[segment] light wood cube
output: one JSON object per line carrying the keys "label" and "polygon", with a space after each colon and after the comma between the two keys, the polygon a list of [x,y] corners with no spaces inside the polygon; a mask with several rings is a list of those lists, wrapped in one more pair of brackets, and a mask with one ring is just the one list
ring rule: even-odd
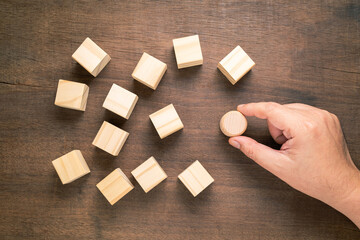
{"label": "light wood cube", "polygon": [[104,196],[109,202],[112,206],[113,205],[119,200],[124,197],[127,193],[131,191],[134,187],[130,181],[122,171],[120,168],[117,168],[96,185],[97,187]]}
{"label": "light wood cube", "polygon": [[233,50],[223,59],[218,63],[218,68],[226,77],[233,85],[238,82],[241,78],[255,66],[254,62],[246,53],[240,46],[238,46]]}
{"label": "light wood cube", "polygon": [[104,121],[95,138],[92,144],[101,149],[109,153],[114,156],[118,156],[118,155],[129,135],[129,133],[111,124],[106,121]]}
{"label": "light wood cube", "polygon": [[178,177],[181,181],[192,194],[195,197],[207,187],[212,183],[214,182],[214,180],[204,167],[201,164],[197,159],[193,164],[192,164],[178,176]]}
{"label": "light wood cube", "polygon": [[60,79],[58,83],[57,93],[56,94],[55,105],[65,108],[67,108],[81,111],[85,111],[89,92],[89,88],[86,84],[70,81]]}
{"label": "light wood cube", "polygon": [[140,60],[134,70],[132,74],[132,77],[136,80],[149,87],[155,90],[160,82],[164,74],[167,69],[167,65],[161,61],[144,52]]}
{"label": "light wood cube", "polygon": [[134,177],[146,193],[148,192],[156,186],[161,182],[167,178],[167,175],[158,163],[154,157],[151,157],[143,163],[134,170],[131,172]]}
{"label": "light wood cube", "polygon": [[113,84],[103,104],[103,107],[126,119],[128,119],[130,116],[138,100],[138,96],[135,94],[115,84]]}
{"label": "light wood cube", "polygon": [[171,104],[167,106],[154,113],[149,116],[161,139],[162,139],[179,130],[183,128],[184,126],[182,122],[173,105],[174,104]]}
{"label": "light wood cube", "polygon": [[109,55],[104,51],[95,43],[89,38],[86,38],[84,41],[77,50],[73,53],[72,58],[76,61],[82,66],[91,74],[95,77],[97,76],[108,63],[111,59]]}
{"label": "light wood cube", "polygon": [[67,184],[91,172],[80,150],[74,150],[52,161],[52,163],[62,183],[63,184]]}
{"label": "light wood cube", "polygon": [[185,68],[193,66],[202,65],[203,63],[203,58],[200,43],[199,36],[197,35],[192,35],[194,36],[182,37],[184,38],[173,39],[173,44],[177,63],[178,69]]}

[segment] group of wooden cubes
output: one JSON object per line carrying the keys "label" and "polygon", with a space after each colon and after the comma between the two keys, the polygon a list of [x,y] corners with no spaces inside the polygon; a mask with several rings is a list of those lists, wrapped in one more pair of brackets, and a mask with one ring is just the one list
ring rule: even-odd
{"label": "group of wooden cubes", "polygon": [[[59,79],[55,102],[57,106],[81,111],[85,111],[89,92],[89,88],[86,84]],[[96,77],[112,58],[90,39],[86,38],[72,56],[82,66],[91,74]],[[131,75],[135,79],[155,91],[168,67],[165,63],[144,52]],[[54,166],[63,184],[69,183],[87,174],[90,170],[84,158],[79,150],[75,150],[53,161]],[[203,64],[203,58],[198,34],[196,35],[172,40],[177,64],[179,69]],[[113,83],[103,103],[104,108],[126,119],[129,118],[138,100],[137,95]],[[115,126],[104,120],[92,144],[114,156],[118,155],[128,137],[129,133]],[[234,50],[229,53],[218,65],[219,70],[234,84],[252,68],[255,64],[238,45]],[[96,185],[97,187],[111,204],[115,203],[134,188],[131,182],[121,170],[117,168]],[[133,170],[132,174],[146,193],[168,177],[154,157],[150,158]],[[171,104],[148,116],[162,139],[183,128],[184,126],[174,106]],[[215,180],[198,161],[196,161],[178,176],[180,180],[195,197]]]}
{"label": "group of wooden cubes", "polygon": [[[80,150],[74,150],[52,161],[53,165],[63,184],[67,184],[91,172]],[[134,188],[134,186],[120,168],[117,168],[97,184],[96,186],[112,206],[114,204]],[[159,164],[154,157],[150,157],[150,158],[134,169],[131,173],[136,180],[145,192],[146,194],[148,192],[168,177],[163,169]],[[200,164],[199,160],[195,162],[182,172],[178,177],[181,181],[192,194],[195,197],[214,181],[214,180],[204,167]]]}

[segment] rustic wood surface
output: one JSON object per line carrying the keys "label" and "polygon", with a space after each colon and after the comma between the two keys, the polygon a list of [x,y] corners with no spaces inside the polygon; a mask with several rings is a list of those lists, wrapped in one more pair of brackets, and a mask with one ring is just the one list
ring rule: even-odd
{"label": "rustic wood surface", "polygon": [[[219,128],[219,120],[224,113],[235,108],[237,104],[256,101],[301,102],[329,110],[339,116],[354,162],[360,167],[360,7],[359,1],[312,1],[300,3],[293,1],[168,1],[50,1],[2,0],[0,4],[0,202],[0,239],[281,239],[360,239],[360,231],[345,217],[328,206],[293,189],[230,146]],[[64,109],[53,105],[59,78],[86,83],[91,87],[86,112]],[[90,37],[113,58],[95,79],[70,57],[86,37]],[[74,149],[81,150],[91,170],[90,174],[68,185],[62,185],[51,163],[54,159]],[[234,86],[216,69],[217,63],[236,46],[240,45],[258,65]],[[171,39],[199,33],[204,59],[203,66],[177,70]],[[156,92],[131,79],[131,74],[144,51],[167,63],[168,69]],[[94,185],[117,167],[121,168],[135,185],[135,189],[112,207]],[[129,120],[124,120],[101,107],[113,82],[139,95],[140,99]],[[118,157],[114,157],[91,144],[104,119],[131,133]],[[170,177],[146,195],[129,173],[150,156],[154,156]],[[197,158],[215,179],[214,183],[195,199],[176,177]],[[174,105],[186,127],[161,141],[147,116],[170,103]],[[273,147],[278,147],[270,137],[264,121],[249,118],[249,125],[245,134]]]}

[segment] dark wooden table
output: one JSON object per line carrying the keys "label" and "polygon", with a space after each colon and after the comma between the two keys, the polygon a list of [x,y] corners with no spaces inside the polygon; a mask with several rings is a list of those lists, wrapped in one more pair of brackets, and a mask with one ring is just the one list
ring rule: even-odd
{"label": "dark wooden table", "polygon": [[[360,231],[345,217],[328,206],[293,189],[230,146],[219,130],[219,120],[224,113],[235,108],[237,104],[256,101],[274,101],[282,103],[301,102],[325,109],[339,115],[351,154],[357,166],[360,166],[360,10],[359,1],[313,1],[301,4],[290,1],[206,1],[202,3],[195,1],[172,2],[168,1],[142,2],[92,1],[25,1],[10,0],[0,2],[0,192],[0,239],[264,239],[360,239]],[[112,61],[95,79],[70,57],[86,37],[90,37],[111,55]],[[85,113],[56,107],[53,103],[59,78],[86,83],[91,88]],[[258,65],[236,85],[232,86],[216,67],[218,62],[237,45],[241,46]],[[54,159],[74,149],[81,150],[91,170],[90,174],[68,185],[62,185],[51,163]],[[203,66],[177,70],[171,39],[199,33],[204,60]],[[144,51],[167,63],[168,69],[156,92],[132,79],[131,74]],[[117,167],[121,168],[135,185],[135,189],[113,206],[108,203],[95,186],[100,180]],[[124,120],[101,107],[113,82],[139,95],[140,99],[129,120]],[[131,133],[118,158],[94,147],[91,143],[104,119]],[[129,173],[150,156],[155,156],[170,177],[146,195]],[[198,158],[215,178],[215,182],[195,199],[176,177],[180,172]],[[174,104],[185,126],[183,130],[161,141],[150,121],[148,115],[170,103]],[[272,147],[278,147],[270,137],[264,121],[250,119],[246,134]]]}

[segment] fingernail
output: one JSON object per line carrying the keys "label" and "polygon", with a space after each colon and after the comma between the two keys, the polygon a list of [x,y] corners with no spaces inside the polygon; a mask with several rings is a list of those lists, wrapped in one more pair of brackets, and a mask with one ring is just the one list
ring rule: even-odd
{"label": "fingernail", "polygon": [[240,108],[244,106],[244,104],[240,104],[239,106],[238,104],[238,108]]}
{"label": "fingernail", "polygon": [[238,142],[234,140],[231,140],[229,141],[230,145],[231,145],[236,148],[239,149],[240,149],[240,143],[238,143]]}

